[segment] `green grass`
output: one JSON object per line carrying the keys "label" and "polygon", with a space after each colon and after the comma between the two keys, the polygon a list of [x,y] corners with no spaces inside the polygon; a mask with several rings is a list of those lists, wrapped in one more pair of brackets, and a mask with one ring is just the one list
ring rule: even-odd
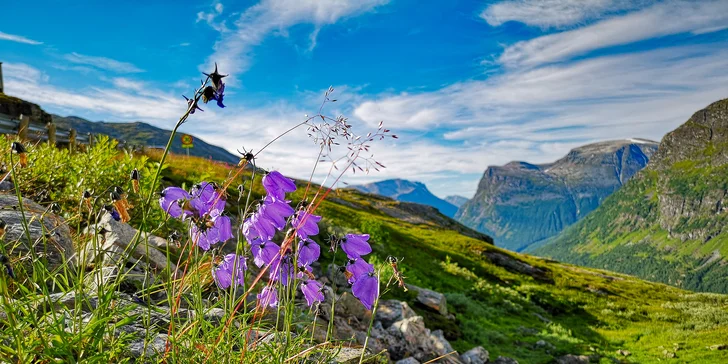
{"label": "green grass", "polygon": [[[665,357],[662,351],[677,349],[675,362],[697,361],[718,363],[728,361],[728,352],[707,350],[710,345],[728,343],[728,298],[722,295],[698,294],[616,273],[578,267],[506,251],[486,242],[468,237],[434,223],[413,224],[387,215],[375,207],[385,203],[395,209],[399,202],[382,200],[350,190],[332,193],[316,212],[323,216],[322,233],[317,239],[322,245],[322,263],[334,259],[324,246],[324,234],[358,231],[372,234],[373,263],[383,267],[388,256],[403,258],[400,265],[407,282],[444,293],[448,300],[448,309],[454,317],[446,318],[417,304],[412,293],[394,289],[383,297],[406,300],[425,318],[428,328],[443,330],[455,349],[462,352],[480,344],[494,356],[512,356],[523,363],[548,363],[563,354],[601,355],[604,363],[620,349],[632,351],[632,356],[623,359],[628,362],[654,362]],[[12,283],[3,290],[5,309],[17,313],[13,320],[0,320],[0,356],[15,358],[14,353],[24,353],[19,361],[54,357],[66,360],[123,361],[122,349],[129,339],[124,337],[109,340],[108,332],[123,318],[110,292],[101,297],[102,309],[94,311],[90,322],[72,318],[78,328],[69,335],[55,312],[45,311],[36,320],[19,314],[33,311],[33,302],[45,299],[31,290],[33,277],[22,283]],[[87,218],[79,208],[78,197],[84,189],[103,190],[103,184],[126,184],[128,171],[134,167],[142,168],[149,175],[158,156],[119,154],[111,164],[104,162],[113,148],[74,154],[40,146],[31,150],[31,167],[20,171],[20,186],[24,193],[31,194],[41,188],[53,190],[46,203],[57,201],[72,227],[81,227]],[[213,344],[222,329],[200,318],[178,326],[189,331],[176,339],[174,361],[197,361],[209,356],[223,360],[232,348],[243,343],[243,335],[225,336],[219,348]],[[233,169],[198,158],[172,155],[162,172],[163,185],[191,185],[202,179],[224,183]],[[250,351],[245,362],[278,362],[302,349],[306,330],[311,318],[305,310],[296,310],[295,323],[301,338],[285,347],[273,346]],[[493,263],[487,256],[488,252],[501,254],[546,272],[554,282],[546,282]],[[202,264],[197,273],[191,273],[189,304],[193,307],[201,305],[200,297],[214,291],[209,279],[209,267]],[[173,230],[184,231],[184,227],[152,213],[147,218],[154,222],[155,232],[162,236]],[[74,290],[74,277],[61,272],[47,272],[67,290]],[[228,189],[231,210],[237,209],[237,178]],[[83,177],[90,175],[86,168],[100,168],[92,172],[109,177],[103,183]],[[238,321],[246,328],[251,326],[249,314],[241,314]],[[132,210],[132,224],[138,224],[142,217],[138,210]],[[303,187],[292,196],[294,203],[303,198]],[[540,339],[555,346],[551,348],[535,346]],[[254,198],[261,196],[263,192],[257,185],[253,190]],[[220,300],[219,307],[227,309],[228,301]],[[652,253],[642,250],[640,260]]]}

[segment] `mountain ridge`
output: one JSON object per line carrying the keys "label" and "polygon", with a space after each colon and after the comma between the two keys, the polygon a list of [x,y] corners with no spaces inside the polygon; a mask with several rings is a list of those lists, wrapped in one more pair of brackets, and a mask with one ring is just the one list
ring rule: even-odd
{"label": "mountain ridge", "polygon": [[466,225],[493,237],[499,245],[511,250],[521,251],[554,235],[580,219],[598,206],[604,198],[614,192],[627,180],[646,165],[650,157],[657,150],[657,142],[641,139],[627,139],[593,143],[575,148],[555,162],[536,164],[520,161],[513,161],[501,166],[488,166],[480,181],[475,196],[459,208],[455,218]]}
{"label": "mountain ridge", "polygon": [[431,193],[424,183],[402,179],[391,179],[360,185],[353,185],[348,187],[364,192],[388,197],[400,201],[417,203],[434,207],[438,209],[443,215],[453,218],[458,208],[454,205],[438,197]]}

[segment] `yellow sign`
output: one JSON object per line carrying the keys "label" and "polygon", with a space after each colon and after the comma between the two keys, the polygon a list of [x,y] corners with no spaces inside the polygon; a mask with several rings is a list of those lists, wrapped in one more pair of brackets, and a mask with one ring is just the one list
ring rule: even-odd
{"label": "yellow sign", "polygon": [[193,148],[193,137],[190,135],[182,135],[181,138],[182,145],[180,146],[183,148]]}

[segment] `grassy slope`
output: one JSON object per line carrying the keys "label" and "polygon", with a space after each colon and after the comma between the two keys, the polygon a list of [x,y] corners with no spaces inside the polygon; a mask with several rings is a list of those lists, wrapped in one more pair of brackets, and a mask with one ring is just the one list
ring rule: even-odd
{"label": "grassy slope", "polygon": [[[665,357],[664,351],[675,352],[679,361],[723,362],[728,359],[728,351],[710,351],[707,346],[726,343],[728,335],[728,296],[692,293],[668,286],[644,281],[624,275],[578,267],[505,251],[483,241],[468,237],[433,224],[414,224],[390,217],[371,207],[367,196],[353,191],[343,191],[331,197],[343,203],[325,201],[317,212],[324,216],[323,225],[330,232],[354,229],[372,233],[375,261],[382,262],[390,255],[405,258],[401,265],[409,283],[438,290],[448,296],[449,310],[457,316],[454,322],[415,306],[425,317],[429,328],[442,328],[455,347],[460,352],[481,344],[495,357],[501,355],[514,357],[525,363],[545,363],[562,354],[591,353],[614,356],[617,349],[629,350],[634,354],[625,360],[635,362],[652,362]],[[167,183],[188,184],[204,179],[222,182],[230,171],[221,165],[211,165],[200,159],[173,156],[165,173]],[[554,283],[539,281],[527,275],[516,273],[494,263],[485,256],[489,252],[496,252],[549,272]],[[412,296],[395,289],[388,296],[414,301]],[[537,340],[545,340],[557,347],[552,350],[534,347]],[[236,181],[230,188],[230,201],[234,201]],[[300,188],[293,200],[301,199],[303,193]],[[329,261],[332,257],[325,252],[322,262]]]}

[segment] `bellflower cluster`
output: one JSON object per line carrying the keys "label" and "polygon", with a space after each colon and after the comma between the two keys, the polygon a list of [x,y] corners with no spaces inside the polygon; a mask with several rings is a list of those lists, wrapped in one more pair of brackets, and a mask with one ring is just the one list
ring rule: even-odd
{"label": "bellflower cluster", "polygon": [[229,240],[233,237],[230,218],[222,214],[226,202],[220,187],[213,183],[201,182],[193,187],[189,192],[179,187],[169,187],[163,190],[159,199],[160,207],[172,217],[182,219],[191,219],[192,223],[190,230],[190,235],[200,248],[206,251],[210,249],[212,245]]}
{"label": "bellflower cluster", "polygon": [[222,289],[226,289],[233,285],[233,280],[237,285],[244,286],[244,278],[247,267],[244,257],[233,254],[229,254],[224,257],[222,262],[213,271],[213,276],[218,286]]}
{"label": "bellflower cluster", "polygon": [[370,311],[379,293],[379,282],[372,264],[367,263],[362,257],[372,252],[372,248],[368,242],[369,238],[369,234],[347,234],[346,237],[340,240],[340,246],[350,260],[347,264],[346,269],[346,275],[350,284],[352,284],[352,292],[355,297],[359,299],[364,306]]}

